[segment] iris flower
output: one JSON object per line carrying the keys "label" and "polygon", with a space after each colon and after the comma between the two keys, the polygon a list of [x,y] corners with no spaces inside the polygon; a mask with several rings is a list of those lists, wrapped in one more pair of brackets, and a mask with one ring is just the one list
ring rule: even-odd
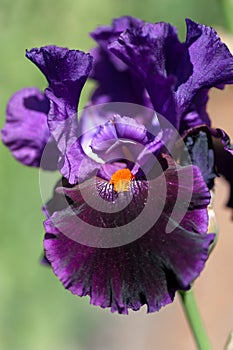
{"label": "iris flower", "polygon": [[[48,86],[43,93],[35,88],[26,88],[13,95],[8,104],[6,124],[2,131],[2,138],[16,159],[29,166],[38,166],[50,170],[58,168],[62,177],[55,189],[53,198],[43,207],[46,216],[44,245],[45,257],[64,286],[74,294],[81,296],[89,295],[91,303],[121,313],[127,313],[129,309],[137,310],[145,303],[150,313],[173,301],[176,290],[187,290],[204,268],[210,246],[214,239],[214,234],[208,232],[208,205],[210,201],[210,192],[216,175],[213,136],[220,141],[225,152],[231,153],[228,137],[224,131],[212,128],[206,109],[209,88],[214,87],[220,88],[233,82],[233,57],[212,28],[187,20],[187,37],[184,43],[179,42],[175,27],[163,22],[152,24],[130,17],[122,17],[113,21],[112,26],[97,28],[91,35],[98,45],[89,53],[52,46],[37,48],[27,51],[26,56],[37,66],[47,79]],[[96,81],[97,85],[78,121],[77,112],[81,91],[88,77]],[[178,132],[187,147],[177,157],[172,151],[179,149]]]}

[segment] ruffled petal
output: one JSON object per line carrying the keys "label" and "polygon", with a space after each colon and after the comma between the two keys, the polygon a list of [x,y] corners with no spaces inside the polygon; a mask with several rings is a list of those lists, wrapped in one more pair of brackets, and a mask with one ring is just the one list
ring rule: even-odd
{"label": "ruffled petal", "polygon": [[223,44],[214,29],[194,22],[189,19],[186,20],[187,26],[187,32],[186,45],[188,46],[188,50],[191,62],[193,66],[193,71],[188,80],[178,88],[177,95],[179,110],[183,112],[189,108],[192,101],[200,89],[213,87],[233,82],[233,57],[225,44]]}
{"label": "ruffled petal", "polygon": [[[111,308],[111,312],[127,313],[129,309],[137,310],[146,303],[149,313],[158,310],[163,306],[173,301],[177,289],[187,290],[192,282],[201,272],[208,257],[208,249],[214,237],[212,234],[207,235],[208,217],[206,208],[210,198],[209,192],[201,176],[200,172],[197,167],[174,168],[170,167],[165,172],[166,183],[169,184],[163,210],[158,219],[144,235],[128,244],[106,249],[93,246],[81,245],[79,239],[88,234],[86,223],[94,227],[96,235],[93,237],[98,237],[101,230],[107,227],[122,229],[126,218],[129,223],[145,208],[148,191],[152,190],[152,204],[148,210],[146,224],[157,211],[163,194],[163,188],[160,177],[149,183],[149,187],[143,182],[134,183],[133,187],[135,191],[133,195],[134,200],[122,211],[114,213],[115,221],[111,217],[113,213],[105,213],[93,209],[84,201],[78,187],[64,191],[69,196],[75,201],[71,207],[56,213],[49,219],[45,223],[46,236],[44,241],[45,253],[55,273],[67,289],[80,296],[89,295],[91,303],[98,306]],[[190,202],[179,224],[174,225],[172,232],[166,234],[166,227],[174,209],[178,193],[181,188],[180,201],[181,207],[188,191],[191,196]],[[191,169],[193,173],[193,186],[191,189],[187,175]],[[86,194],[96,197],[93,191],[88,184]],[[181,187],[178,181],[178,177],[184,179],[185,183]],[[76,218],[82,218],[81,224],[77,225]],[[68,230],[74,239],[69,238]],[[135,206],[141,210],[135,212]],[[143,225],[139,229],[144,230]]]}
{"label": "ruffled petal", "polygon": [[124,16],[119,18],[114,19],[111,26],[101,26],[94,30],[90,35],[99,45],[102,50],[98,51],[101,56],[105,52],[106,52],[109,60],[117,71],[123,71],[128,69],[124,62],[123,62],[114,55],[111,54],[108,50],[108,45],[119,37],[119,35],[127,29],[135,28],[139,27],[143,25],[143,21],[139,19],[129,16]]}
{"label": "ruffled petal", "polygon": [[98,82],[98,87],[94,92],[92,99],[93,103],[120,102],[136,103],[140,105],[151,105],[146,95],[144,86],[141,82],[123,61],[111,53],[108,49],[108,45],[113,41],[117,39],[121,33],[127,29],[139,27],[144,23],[140,20],[129,16],[125,16],[113,20],[112,26],[107,26],[99,27],[89,35],[100,45],[91,51],[94,58],[94,64],[90,76]]}
{"label": "ruffled petal", "polygon": [[[109,107],[113,113],[119,113],[119,106],[114,105],[113,102],[128,103],[138,104],[138,105],[143,106],[152,107],[150,99],[141,80],[136,75],[124,62],[110,52],[107,47],[114,39],[115,41],[121,33],[128,28],[133,28],[144,24],[141,20],[128,16],[126,16],[113,20],[112,26],[103,27],[99,27],[91,33],[92,38],[97,42],[99,46],[90,51],[94,59],[92,70],[90,74],[90,78],[94,79],[98,84],[97,88],[93,92],[89,106],[93,105],[110,103]],[[103,109],[99,114],[95,113],[92,118],[92,123],[96,124],[101,120],[104,124],[107,120],[107,114]],[[85,118],[85,110],[80,120],[83,134],[88,128],[88,118]],[[83,138],[88,139],[84,144],[90,144],[87,133]]]}
{"label": "ruffled petal", "polygon": [[[78,130],[77,115],[77,107],[81,91],[91,69],[92,65],[92,57],[84,52],[53,46],[47,46],[37,49],[33,49],[26,54],[29,59],[38,66],[49,82],[49,86],[46,90],[45,93],[50,102],[50,107],[48,117],[48,123],[49,129],[57,144],[57,146],[61,153],[58,166],[63,176],[68,179],[71,184],[81,181],[92,172],[96,165],[93,161],[89,160],[84,153],[80,145]],[[81,163],[84,171],[80,174],[79,169]]]}
{"label": "ruffled petal", "polygon": [[53,46],[44,46],[46,47],[36,48],[26,52],[26,56],[35,64],[36,64],[45,76],[49,83],[49,95],[50,99],[54,95],[60,102],[60,113],[63,112],[60,116],[60,120],[66,118],[71,115],[77,113],[77,107],[81,91],[90,71],[92,67],[92,58],[90,55],[78,50],[71,50],[64,48]]}
{"label": "ruffled petal", "polygon": [[[55,170],[57,167],[58,151],[54,141],[52,140],[47,123],[47,116],[49,109],[49,102],[45,95],[42,92],[35,88],[24,88],[13,95],[8,103],[6,113],[6,123],[2,131],[2,139],[4,143],[10,150],[16,159],[25,165],[38,167],[41,166],[45,169],[50,170]],[[46,145],[47,159],[41,163],[42,155]]]}
{"label": "ruffled petal", "polygon": [[[184,45],[179,42],[176,31],[170,24],[161,22],[154,24],[146,23],[142,26],[133,30],[128,30],[121,34],[118,40],[109,45],[109,50],[123,61],[140,76],[148,92],[155,110],[166,117],[173,125],[177,125],[176,103],[174,97],[174,92],[181,83],[187,80],[192,71],[192,67],[188,59],[188,55],[187,50]],[[174,59],[170,58],[172,54]]]}

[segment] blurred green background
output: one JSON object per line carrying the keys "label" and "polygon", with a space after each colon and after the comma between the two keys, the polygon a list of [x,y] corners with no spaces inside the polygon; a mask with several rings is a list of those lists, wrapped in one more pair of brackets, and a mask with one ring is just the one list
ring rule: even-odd
{"label": "blurred green background", "polygon": [[[112,349],[110,340],[119,337],[118,327],[127,323],[125,316],[111,315],[109,311],[90,306],[88,298],[75,297],[65,290],[50,269],[40,265],[39,260],[42,250],[43,229],[38,174],[38,170],[24,167],[13,159],[6,148],[0,144],[0,209],[1,217],[0,252],[0,350],[66,350]],[[120,0],[89,1],[55,0],[0,0],[0,107],[1,111],[0,128],[4,123],[6,103],[12,93],[25,86],[36,86],[42,89],[46,86],[45,80],[36,68],[24,57],[25,49],[52,44],[85,50],[89,50],[94,44],[87,34],[97,26],[109,24],[112,18],[128,14],[149,21],[168,21],[177,26],[182,40],[185,35],[184,17],[189,17],[204,24],[216,26],[224,26],[223,14],[218,1],[190,0],[162,0],[158,1]],[[104,339],[107,333],[109,338]],[[158,318],[159,314],[152,316]],[[101,337],[102,341],[96,341]]]}

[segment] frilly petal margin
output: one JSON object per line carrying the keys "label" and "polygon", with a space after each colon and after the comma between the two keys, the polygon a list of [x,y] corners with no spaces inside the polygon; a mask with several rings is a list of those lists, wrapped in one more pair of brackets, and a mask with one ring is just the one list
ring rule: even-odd
{"label": "frilly petal margin", "polygon": [[36,48],[26,52],[26,57],[32,61],[41,71],[45,76],[49,83],[48,89],[50,93],[48,97],[53,102],[52,96],[58,98],[61,104],[60,112],[62,112],[59,120],[66,118],[76,113],[80,94],[92,67],[92,59],[91,55],[77,50],[72,50],[55,46],[44,46],[46,47]]}
{"label": "frilly petal margin", "polygon": [[[13,95],[8,103],[6,113],[6,123],[1,132],[3,143],[8,147],[15,158],[25,165],[36,167],[41,167],[47,170],[57,170],[58,151],[54,141],[51,138],[47,123],[47,114],[49,110],[49,102],[45,95],[41,91],[36,88],[24,88]],[[45,147],[46,146],[48,156],[46,162],[41,162],[42,155]]]}
{"label": "frilly petal margin", "polygon": [[[190,60],[193,66],[193,72],[185,83],[180,86],[177,92],[177,98],[180,112],[183,112],[188,109],[195,96],[201,89],[206,88],[217,87],[223,84],[228,84],[233,82],[233,57],[226,45],[222,43],[216,32],[213,28],[193,22],[189,19],[186,20],[187,32],[186,43],[190,57]],[[206,120],[202,121],[206,123]]]}
{"label": "frilly petal margin", "polygon": [[[206,208],[209,202],[209,193],[198,168],[194,166],[194,180],[193,193],[190,205],[181,223],[170,233],[165,233],[165,228],[175,200],[175,194],[178,188],[177,175],[172,167],[165,171],[166,180],[173,185],[168,187],[167,201],[164,210],[156,224],[146,233],[142,237],[131,243],[117,247],[106,249],[90,247],[76,242],[66,236],[55,227],[53,219],[47,219],[44,225],[46,232],[44,243],[45,253],[55,273],[66,288],[74,294],[81,296],[90,295],[90,303],[104,308],[109,307],[112,312],[118,312],[122,314],[128,314],[128,309],[137,310],[146,303],[149,312],[157,311],[163,306],[173,301],[176,290],[188,290],[192,282],[201,272],[208,257],[208,249],[214,238],[214,234],[206,234],[208,222],[207,212]],[[70,218],[65,216],[65,211],[54,213],[53,217],[57,217],[58,221],[61,220],[62,225],[72,225]],[[93,223],[99,218],[88,215],[89,210],[81,199],[82,214]],[[70,190],[73,198],[81,198],[76,187]],[[159,177],[155,182],[159,197],[155,201],[155,208],[159,199],[160,183]],[[187,179],[186,168],[179,168],[183,177]],[[77,236],[81,233],[82,227],[75,226]],[[187,190],[191,190],[190,186],[182,188],[184,197]],[[144,198],[139,198],[140,204],[144,203]],[[103,220],[105,214],[101,214]]]}
{"label": "frilly petal margin", "polygon": [[[44,46],[46,47],[37,48],[27,51],[26,55],[42,72],[48,80],[49,85],[45,92],[46,96],[50,102],[50,106],[48,116],[48,124],[50,132],[57,144],[57,146],[61,153],[58,164],[58,166],[63,176],[68,179],[69,183],[73,184],[78,181],[82,181],[86,176],[96,168],[96,164],[87,158],[84,153],[80,144],[78,132],[77,109],[81,91],[86,81],[92,67],[92,59],[91,55],[77,50],[71,50],[54,46]],[[82,176],[78,176],[80,164],[85,160],[85,168],[82,172]]]}

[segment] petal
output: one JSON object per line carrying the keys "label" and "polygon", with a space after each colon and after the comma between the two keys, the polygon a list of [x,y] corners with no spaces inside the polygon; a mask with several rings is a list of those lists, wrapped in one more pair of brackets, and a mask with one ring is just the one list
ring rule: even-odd
{"label": "petal", "polygon": [[233,57],[227,47],[221,41],[214,29],[194,22],[188,19],[186,20],[187,28],[187,33],[186,44],[187,44],[191,62],[193,65],[193,72],[187,81],[178,88],[177,94],[177,98],[180,111],[184,111],[188,109],[194,97],[200,89],[213,87],[219,85],[231,83],[233,82]]}
{"label": "petal", "polygon": [[181,134],[190,129],[204,124],[210,126],[210,120],[207,111],[206,111],[208,99],[208,93],[209,89],[204,89],[202,88],[196,93],[188,110],[183,115],[181,119],[180,126],[180,130]]}
{"label": "petal", "polygon": [[91,98],[92,103],[122,102],[135,103],[146,106],[150,107],[151,103],[146,93],[144,86],[138,77],[126,66],[124,70],[118,70],[115,64],[112,63],[111,56],[113,56],[110,52],[106,52],[101,48],[95,48],[92,52],[94,59],[93,69],[90,77],[98,82],[98,87],[94,92]]}
{"label": "petal", "polygon": [[176,114],[176,106],[174,98],[174,90],[177,83],[174,75],[177,70],[177,68],[170,66],[171,59],[167,60],[167,54],[170,54],[171,48],[175,46],[174,56],[183,50],[177,50],[178,47],[182,47],[177,38],[176,30],[168,24],[163,22],[154,24],[146,23],[142,26],[133,30],[128,30],[120,35],[118,40],[109,45],[109,49],[137,73],[144,83],[150,97],[155,110],[168,118],[168,119],[173,125],[177,125]]}
{"label": "petal", "polygon": [[[143,169],[143,171],[147,176],[147,178],[154,178],[154,177],[158,170],[156,165],[158,160],[163,162],[166,159],[160,159],[160,155],[162,152],[166,153],[173,148],[177,139],[177,132],[172,129],[169,129],[164,126],[162,131],[158,132],[155,138],[150,142],[146,144],[138,155],[135,166],[133,168],[131,173],[136,174],[139,169]],[[164,170],[162,166],[162,169]],[[166,163],[167,165],[167,160]]]}
{"label": "petal", "polygon": [[[97,28],[91,35],[94,40],[96,40],[99,46],[91,51],[91,53],[94,58],[94,62],[90,77],[98,82],[98,86],[95,90],[91,98],[91,104],[110,103],[114,102],[129,103],[133,103],[142,106],[152,107],[152,105],[148,95],[142,82],[135,74],[125,63],[110,52],[107,47],[110,43],[118,37],[122,32],[128,28],[135,28],[143,24],[141,20],[128,16],[126,16],[113,20],[112,26],[102,27]],[[85,123],[87,118],[80,118],[83,125],[82,130],[84,131],[87,129]],[[106,122],[106,118],[105,113],[100,113],[102,118],[102,122]],[[113,108],[112,112],[120,112],[115,110],[112,103],[111,107]]]}
{"label": "petal", "polygon": [[[49,101],[42,92],[35,88],[24,88],[13,95],[9,101],[7,106],[6,117],[6,123],[2,131],[2,139],[4,143],[10,150],[15,158],[22,163],[26,165],[38,167],[41,166],[45,169],[55,171],[58,157],[58,151],[55,144],[51,138],[47,123],[47,115],[49,108]],[[42,155],[46,145],[47,153],[48,155],[46,163],[41,164]]]}
{"label": "petal", "polygon": [[127,69],[127,66],[120,60],[109,52],[107,48],[109,44],[118,38],[121,33],[127,29],[140,27],[144,23],[141,20],[130,16],[124,16],[119,18],[114,19],[111,26],[101,26],[96,29],[90,34],[93,39],[98,43],[101,48],[100,53],[108,52],[108,58],[112,63],[115,68],[119,71],[123,71]]}
{"label": "petal", "polygon": [[[116,103],[102,103],[102,97],[98,98],[87,105],[82,112],[81,117],[79,121],[79,133],[81,136],[81,143],[82,147],[86,154],[89,154],[92,141],[99,129],[116,115],[126,115],[138,122],[138,124],[143,125],[147,128],[148,133],[155,134],[158,127],[159,126],[157,114],[152,110],[154,109],[146,108],[142,105],[135,104],[131,103],[124,103],[120,102]],[[106,97],[106,101],[109,101],[108,97]]]}
{"label": "petal", "polygon": [[[142,305],[147,304],[148,312],[156,311],[173,300],[175,291],[179,289],[187,290],[192,282],[201,272],[208,257],[208,249],[214,237],[213,235],[206,235],[208,223],[206,207],[209,201],[209,193],[198,168],[193,167],[194,181],[193,189],[188,185],[187,176],[187,168],[178,168],[182,178],[186,181],[187,186],[181,186],[182,194],[180,204],[187,193],[191,191],[191,201],[182,220],[169,235],[165,230],[170,215],[176,201],[176,193],[179,187],[177,180],[177,170],[170,168],[165,172],[166,180],[173,185],[167,187],[167,197],[163,212],[152,228],[138,239],[128,244],[109,249],[83,245],[69,238],[64,230],[68,227],[78,237],[87,234],[84,223],[79,225],[74,224],[76,215],[94,225],[98,237],[98,230],[109,225],[113,228],[116,222],[123,224],[126,217],[120,212],[114,214],[117,221],[110,220],[111,214],[95,211],[84,202],[78,188],[74,188],[72,197],[77,200],[72,209],[72,213],[68,210],[55,213],[52,218],[48,219],[45,223],[46,234],[44,242],[46,257],[50,262],[55,273],[67,289],[80,296],[89,295],[91,299],[91,303],[103,307],[110,307],[112,312],[127,313],[129,309],[138,310]],[[148,209],[152,216],[157,209],[159,201],[162,196],[161,178],[157,178],[151,185],[154,192],[152,193],[153,205]],[[135,193],[135,201],[127,208],[127,213],[135,217],[135,202],[138,207],[145,206],[146,184],[141,183],[140,192]],[[87,185],[89,195],[93,195],[93,191]],[[202,217],[201,225],[199,225],[199,218]]]}
{"label": "petal", "polygon": [[35,64],[36,64],[45,76],[49,83],[49,95],[50,99],[53,95],[57,98],[56,102],[60,102],[61,106],[57,106],[63,111],[63,115],[59,118],[67,118],[68,116],[77,112],[77,107],[81,91],[91,69],[92,65],[92,58],[90,55],[78,50],[71,50],[64,48],[53,46],[44,46],[46,47],[36,48],[26,52],[26,56]]}
{"label": "petal", "polygon": [[[90,55],[80,51],[71,50],[54,46],[47,46],[37,49],[33,49],[27,52],[27,56],[44,74],[49,82],[49,86],[45,93],[50,102],[50,107],[48,117],[48,123],[49,129],[56,142],[61,154],[59,161],[59,168],[63,176],[68,179],[71,184],[82,181],[84,177],[95,169],[96,164],[85,156],[80,144],[78,132],[77,114],[77,107],[81,91],[91,69],[92,65],[92,58]],[[79,173],[81,163],[84,168],[81,176]]]}
{"label": "petal", "polygon": [[132,162],[136,160],[138,155],[142,148],[142,145],[145,145],[148,141],[146,128],[138,123],[132,118],[126,117],[120,117],[119,115],[115,115],[111,120],[104,125],[99,127],[95,135],[92,140],[91,147],[93,151],[100,157],[106,161],[111,161],[115,159],[126,159],[132,161]]}
{"label": "petal", "polygon": [[[108,108],[110,110],[114,113],[122,113],[119,109],[119,105],[113,104],[112,102],[128,103],[137,104],[141,106],[152,107],[150,99],[141,80],[136,75],[124,62],[119,59],[108,50],[107,46],[121,34],[125,30],[128,28],[136,28],[143,24],[141,20],[127,16],[113,20],[112,26],[102,27],[97,28],[91,35],[97,42],[99,46],[91,51],[91,53],[94,58],[94,62],[90,77],[98,82],[98,86],[91,97],[91,102],[88,107],[98,104],[104,104],[109,103]],[[92,127],[93,126],[105,123],[108,119],[107,114],[103,107],[103,111],[98,111],[101,113],[95,113],[92,118],[85,118],[85,112],[81,115],[80,125],[83,135],[82,140],[85,150],[90,144],[90,139],[94,136],[90,132],[86,133],[86,131],[90,131],[90,122]],[[145,118],[142,123],[147,124],[151,122],[151,118]]]}

